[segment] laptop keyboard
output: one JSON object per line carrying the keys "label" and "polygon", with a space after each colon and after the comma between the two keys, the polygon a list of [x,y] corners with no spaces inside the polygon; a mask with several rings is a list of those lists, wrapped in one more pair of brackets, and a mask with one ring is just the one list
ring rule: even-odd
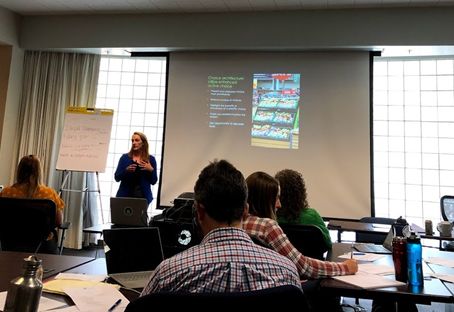
{"label": "laptop keyboard", "polygon": [[136,272],[131,272],[119,273],[109,274],[110,279],[111,278],[121,285],[127,288],[144,288],[148,282],[151,275],[153,271],[140,271]]}

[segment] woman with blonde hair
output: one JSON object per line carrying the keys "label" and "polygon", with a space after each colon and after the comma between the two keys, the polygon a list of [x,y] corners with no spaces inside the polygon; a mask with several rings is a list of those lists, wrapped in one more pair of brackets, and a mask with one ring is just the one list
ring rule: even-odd
{"label": "woman with blonde hair", "polygon": [[115,179],[117,182],[121,182],[116,195],[118,197],[130,197],[143,198],[147,199],[148,204],[152,203],[153,197],[151,189],[151,185],[157,184],[157,166],[155,158],[148,151],[149,147],[147,137],[142,132],[134,132],[131,139],[131,148],[129,152],[121,156],[115,174]]}

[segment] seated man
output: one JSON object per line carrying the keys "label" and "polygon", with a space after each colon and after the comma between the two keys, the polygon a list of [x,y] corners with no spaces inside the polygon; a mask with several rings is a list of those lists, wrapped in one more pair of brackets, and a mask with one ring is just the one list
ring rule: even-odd
{"label": "seated man", "polygon": [[162,262],[153,273],[148,284],[143,290],[142,295],[154,292],[180,291],[185,292],[240,292],[256,290],[284,285],[294,285],[301,288],[298,272],[294,264],[287,258],[269,249],[256,245],[242,228],[242,219],[248,214],[247,195],[247,187],[243,175],[235,167],[225,160],[212,162],[202,170],[194,187],[195,209],[195,217],[201,232],[204,237],[200,244],[184,251]]}

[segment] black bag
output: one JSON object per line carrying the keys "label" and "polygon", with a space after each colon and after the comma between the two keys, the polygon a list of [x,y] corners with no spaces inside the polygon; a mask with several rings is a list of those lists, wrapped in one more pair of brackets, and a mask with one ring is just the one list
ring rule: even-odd
{"label": "black bag", "polygon": [[392,251],[392,241],[394,236],[408,237],[410,233],[410,227],[407,221],[400,216],[391,226],[390,230],[387,235],[383,244],[384,247]]}

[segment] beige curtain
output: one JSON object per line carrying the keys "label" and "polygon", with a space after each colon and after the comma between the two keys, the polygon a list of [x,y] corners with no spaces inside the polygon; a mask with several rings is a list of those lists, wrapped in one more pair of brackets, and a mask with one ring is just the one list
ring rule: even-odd
{"label": "beige curtain", "polygon": [[[15,161],[12,165],[12,171],[16,168],[18,162],[23,155],[35,154],[40,157],[43,169],[43,182],[59,191],[63,178],[63,173],[55,170],[61,135],[63,127],[66,108],[70,106],[95,107],[97,83],[99,71],[100,56],[93,54],[68,53],[29,51],[25,53],[23,86],[21,99],[17,140],[18,144]],[[64,212],[64,221],[70,221],[71,225],[66,237],[65,246],[72,248],[82,248],[82,206],[85,194],[81,192],[63,192],[62,196],[66,204]],[[85,173],[71,173],[70,178],[64,188],[82,190],[85,185]]]}

